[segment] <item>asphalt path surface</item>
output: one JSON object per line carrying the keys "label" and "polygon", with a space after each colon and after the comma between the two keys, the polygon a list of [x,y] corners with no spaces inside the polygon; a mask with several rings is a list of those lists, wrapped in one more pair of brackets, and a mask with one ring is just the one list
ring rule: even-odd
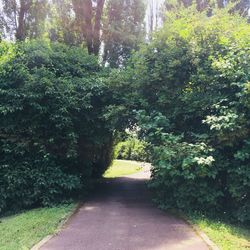
{"label": "asphalt path surface", "polygon": [[150,175],[149,170],[147,167],[143,172],[124,177],[112,179],[108,179],[99,187],[98,192],[80,207],[76,214],[73,215],[60,232],[39,249],[46,250],[178,250],[205,250],[209,249],[205,243],[196,233],[192,228],[181,219],[175,217],[157,208],[151,201],[150,194],[146,187],[145,183]]}

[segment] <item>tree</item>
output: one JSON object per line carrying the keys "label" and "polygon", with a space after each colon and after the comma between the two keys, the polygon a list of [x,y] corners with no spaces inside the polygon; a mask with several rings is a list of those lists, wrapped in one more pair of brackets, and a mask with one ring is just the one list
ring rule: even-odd
{"label": "tree", "polygon": [[[49,37],[51,41],[59,41],[71,45],[81,45],[85,43],[88,49],[89,54],[99,55],[104,56],[104,61],[109,62],[113,65],[118,65],[128,58],[131,50],[137,48],[139,42],[143,39],[144,33],[144,29],[143,24],[145,12],[145,6],[142,0],[137,1],[133,0],[55,0],[10,0],[12,1],[3,0],[0,16],[0,23],[1,37],[16,40],[22,41],[28,38],[32,39],[44,36]],[[100,53],[102,40],[105,46],[105,50]]]}
{"label": "tree", "polygon": [[164,0],[149,0],[147,5],[146,18],[146,25],[147,35],[150,40],[152,37],[153,32],[157,30],[157,29],[161,27],[165,12]]}
{"label": "tree", "polygon": [[[248,11],[250,8],[250,4],[248,0],[241,0],[237,1],[229,0],[218,0],[214,1],[206,0],[196,0],[195,3],[196,9],[199,11],[207,11],[208,16],[212,15],[212,14],[213,9],[220,8],[218,9],[226,8],[229,3],[231,3],[233,7],[230,7],[229,12],[237,12],[241,15],[245,17],[248,15]],[[193,4],[194,4],[192,0],[175,0],[171,1],[165,1],[165,8],[166,10],[170,10],[174,8],[179,8],[182,6],[186,7],[185,8],[189,7]]]}
{"label": "tree", "polygon": [[124,64],[124,62],[128,59],[130,55],[132,50],[138,48],[140,42],[142,42],[145,36],[144,27],[145,5],[143,0],[110,0],[107,4],[103,32],[104,52],[103,59],[104,63],[108,63],[112,67],[118,67]]}
{"label": "tree", "polygon": [[72,4],[72,0],[53,0],[51,4],[50,5],[50,9],[48,17],[49,20],[48,25],[48,35],[51,41],[56,41],[64,43],[68,45],[78,45],[82,43],[83,39],[82,35],[80,31],[77,27],[76,25],[74,12]]}
{"label": "tree", "polygon": [[145,44],[140,50],[133,55],[125,70],[119,72],[111,82],[121,91],[120,99],[124,101],[127,112],[133,109],[137,119],[136,123],[140,128],[140,137],[150,143],[149,148],[150,157],[153,166],[151,186],[154,191],[155,199],[162,208],[167,208],[171,207],[186,210],[196,210],[208,213],[220,213],[236,220],[249,223],[250,199],[249,195],[250,183],[250,128],[249,124],[250,118],[249,102],[250,62],[249,38],[250,27],[246,20],[237,14],[233,15],[228,13],[228,9],[216,9],[212,18],[208,18],[206,12],[199,12],[192,7],[169,11],[164,26],[149,44]]}
{"label": "tree", "polygon": [[92,54],[98,55],[100,49],[101,39],[100,41],[101,29],[101,20],[104,6],[105,0],[72,0],[73,5],[73,9],[75,13],[75,17],[76,23],[80,30],[83,38],[85,39],[89,53]]}
{"label": "tree", "polygon": [[100,177],[109,165],[112,157],[113,135],[113,126],[111,120],[107,120],[105,116],[107,107],[112,103],[112,96],[105,80],[107,75],[105,69],[99,65],[97,56],[89,55],[86,49],[80,47],[70,46],[54,42],[28,41],[16,44],[1,42],[0,47],[0,181],[1,186],[0,199],[0,211],[12,208],[21,208],[33,205],[46,205],[62,200],[79,192],[86,192],[91,178]]}
{"label": "tree", "polygon": [[7,37],[11,39],[15,39],[21,41],[25,40],[26,37],[35,38],[39,37],[42,31],[44,22],[46,16],[47,4],[47,0],[3,0],[2,5],[2,9],[0,15],[2,26],[2,32],[6,38]]}

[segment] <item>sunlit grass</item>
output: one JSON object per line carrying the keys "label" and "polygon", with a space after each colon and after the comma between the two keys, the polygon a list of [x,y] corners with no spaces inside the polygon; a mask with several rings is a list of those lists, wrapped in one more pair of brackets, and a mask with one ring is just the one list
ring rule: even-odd
{"label": "sunlit grass", "polygon": [[55,207],[49,208],[42,208],[30,210],[25,212],[21,212],[13,216],[5,217],[0,218],[0,250],[24,250],[29,249],[38,242],[46,236],[54,233],[57,229],[59,224],[67,218],[71,211],[75,208],[76,204],[71,204],[69,205],[63,205]]}
{"label": "sunlit grass", "polygon": [[141,168],[141,163],[133,161],[118,160],[114,160],[113,163],[104,174],[103,176],[106,178],[112,178],[119,177],[132,174],[137,172],[141,171],[142,167]]}
{"label": "sunlit grass", "polygon": [[241,226],[232,225],[227,223],[216,220],[209,219],[205,217],[199,216],[192,216],[191,219],[192,223],[196,224],[201,230],[207,234],[207,235],[220,249],[225,250],[249,250],[250,248],[250,229],[245,227]]}

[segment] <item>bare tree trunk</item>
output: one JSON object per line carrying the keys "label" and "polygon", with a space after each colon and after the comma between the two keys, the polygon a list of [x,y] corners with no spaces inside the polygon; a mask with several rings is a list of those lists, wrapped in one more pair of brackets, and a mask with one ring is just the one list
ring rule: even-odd
{"label": "bare tree trunk", "polygon": [[75,31],[79,33],[80,37],[80,41],[78,42],[82,42],[85,38],[84,26],[83,9],[83,1],[81,0],[72,0],[72,4],[75,15],[75,29],[76,27]]}
{"label": "bare tree trunk", "polygon": [[92,23],[93,15],[93,11],[92,0],[83,0],[83,12],[84,24],[85,24],[83,28],[84,29],[86,41],[88,49],[89,54],[92,54],[93,52],[93,27]]}
{"label": "bare tree trunk", "polygon": [[100,48],[101,42],[100,38],[101,24],[101,19],[103,11],[103,7],[104,7],[105,0],[98,0],[97,3],[95,18],[95,21],[93,33],[93,53],[96,55],[98,55]]}
{"label": "bare tree trunk", "polygon": [[25,23],[25,17],[28,13],[32,5],[32,0],[20,0],[20,7],[18,15],[18,24],[16,30],[16,39],[20,41],[21,41],[25,40],[26,36]]}
{"label": "bare tree trunk", "polygon": [[92,0],[72,0],[73,6],[74,11],[76,16],[76,20],[77,24],[81,26],[80,29],[84,38],[86,42],[89,54],[93,54],[98,55],[100,47],[101,42],[100,38],[101,24],[101,19],[102,17],[105,0],[97,0],[97,2],[95,8],[93,7]]}
{"label": "bare tree trunk", "polygon": [[209,5],[209,0],[196,0],[196,6],[197,10],[201,12],[202,11],[206,9]]}
{"label": "bare tree trunk", "polygon": [[26,5],[25,0],[21,0],[20,3],[20,8],[18,18],[18,24],[16,32],[16,39],[20,41],[23,41],[25,38],[25,19]]}
{"label": "bare tree trunk", "polygon": [[148,8],[150,8],[149,21],[149,30],[150,36],[152,35],[154,28],[153,23],[154,25],[154,2],[151,0],[149,3],[150,7]]}
{"label": "bare tree trunk", "polygon": [[224,5],[224,1],[222,0],[217,0],[217,4],[218,8],[224,8],[225,6]]}

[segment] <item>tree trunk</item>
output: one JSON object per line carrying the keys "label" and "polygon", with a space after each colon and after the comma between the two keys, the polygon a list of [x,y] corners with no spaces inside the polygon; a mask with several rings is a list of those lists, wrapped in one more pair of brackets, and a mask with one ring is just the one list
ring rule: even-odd
{"label": "tree trunk", "polygon": [[219,8],[224,8],[225,6],[224,5],[224,1],[222,0],[217,0],[218,9]]}
{"label": "tree trunk", "polygon": [[18,41],[22,41],[25,40],[26,36],[25,21],[25,17],[28,13],[32,5],[32,0],[20,0],[20,8],[18,14],[18,24],[16,30],[16,38]]}
{"label": "tree trunk", "polygon": [[196,0],[196,6],[197,10],[201,12],[205,10],[208,6],[209,2],[209,0]]}
{"label": "tree trunk", "polygon": [[83,36],[86,42],[89,54],[93,54],[98,55],[100,47],[101,42],[100,40],[101,20],[104,6],[105,0],[97,0],[96,6],[94,11],[92,0],[72,0],[73,7],[76,17],[76,21],[79,26]]}
{"label": "tree trunk", "polygon": [[84,24],[83,28],[85,33],[85,37],[89,54],[92,54],[93,52],[93,27],[92,23],[93,15],[93,11],[92,0],[83,0],[83,12]]}
{"label": "tree trunk", "polygon": [[101,19],[103,11],[104,5],[105,0],[98,0],[97,3],[95,18],[95,21],[93,33],[93,53],[96,55],[98,55],[100,49],[101,41],[100,37],[101,23]]}
{"label": "tree trunk", "polygon": [[25,0],[21,0],[20,3],[20,8],[18,18],[18,24],[16,32],[16,39],[20,41],[23,41],[25,38],[25,19],[26,5]]}

